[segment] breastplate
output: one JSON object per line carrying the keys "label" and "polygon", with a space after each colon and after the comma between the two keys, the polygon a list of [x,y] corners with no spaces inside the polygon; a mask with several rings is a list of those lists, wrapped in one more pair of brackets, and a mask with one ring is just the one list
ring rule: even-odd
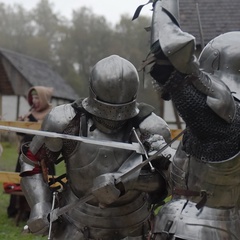
{"label": "breastplate", "polygon": [[[96,199],[91,200],[72,209],[65,214],[64,218],[82,231],[86,228],[88,228],[90,233],[91,239],[116,239],[113,237],[116,233],[120,236],[126,236],[131,232],[142,230],[142,225],[149,217],[149,208],[145,194],[134,190],[135,191],[129,191],[110,206],[102,209],[98,207],[98,203]],[[98,176],[105,173],[116,172],[128,158],[132,153],[132,151],[102,146],[92,145],[79,142],[72,153],[66,159],[66,165],[68,176],[68,186],[62,196],[60,205],[63,206],[73,202],[82,197],[91,190],[93,184],[93,180]],[[111,141],[117,141],[121,142],[125,135],[124,129],[116,134],[105,134],[96,129],[93,131],[88,131],[88,137],[90,138]]]}
{"label": "breastplate", "polygon": [[[68,176],[69,183],[72,190],[77,197],[82,197],[88,191],[92,188],[92,183],[95,178],[100,175],[106,173],[113,172],[117,171],[124,161],[131,155],[132,151],[104,146],[100,146],[83,143],[79,142],[76,146],[73,152],[67,157],[66,161],[66,165]],[[93,131],[87,133],[89,138],[111,141],[120,141],[124,136],[124,130],[115,134],[105,134],[96,129]]]}

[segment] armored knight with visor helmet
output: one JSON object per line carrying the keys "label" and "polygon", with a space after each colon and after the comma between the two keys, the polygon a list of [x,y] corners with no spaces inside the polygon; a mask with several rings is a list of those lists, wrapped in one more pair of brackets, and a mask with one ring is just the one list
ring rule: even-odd
{"label": "armored knight with visor helmet", "polygon": [[[129,150],[98,146],[66,139],[51,139],[36,135],[22,156],[21,186],[31,208],[31,213],[28,223],[30,231],[37,235],[46,235],[49,230],[49,214],[51,210],[52,194],[51,190],[44,179],[44,170],[42,166],[47,166],[48,162],[57,162],[58,157],[62,155],[66,165],[67,181],[62,190],[58,195],[57,204],[60,208],[70,204],[83,197],[90,192],[94,197],[90,200],[76,206],[60,216],[58,220],[54,222],[51,235],[52,239],[70,239],[74,240],[91,239],[131,239],[136,240],[145,239],[149,229],[148,220],[150,215],[149,202],[160,201],[159,197],[164,198],[167,194],[167,187],[163,171],[159,172],[156,165],[156,171],[152,172],[148,167],[135,172],[116,187],[115,181],[121,174],[142,162],[144,156]],[[112,55],[99,61],[92,69],[90,78],[89,97],[82,100],[78,100],[72,104],[67,104],[55,107],[46,117],[42,125],[42,130],[103,140],[129,143],[136,142],[136,136],[131,132],[134,126],[137,134],[142,141],[148,143],[148,151],[154,151],[163,146],[171,140],[170,131],[165,121],[153,113],[152,106],[136,102],[139,81],[136,69],[129,61],[116,55]],[[167,148],[159,158],[170,161],[175,152],[172,148]]]}

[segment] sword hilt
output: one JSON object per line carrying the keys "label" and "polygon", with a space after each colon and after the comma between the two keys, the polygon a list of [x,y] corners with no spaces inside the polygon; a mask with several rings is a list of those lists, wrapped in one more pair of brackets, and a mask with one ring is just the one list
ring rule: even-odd
{"label": "sword hilt", "polygon": [[[136,128],[135,130],[134,126],[132,130],[140,146],[142,147],[144,154],[147,160],[149,157],[145,148],[138,135],[137,136]],[[150,161],[149,163],[148,163],[151,169],[151,172],[154,172],[155,170],[155,169],[151,163]]]}

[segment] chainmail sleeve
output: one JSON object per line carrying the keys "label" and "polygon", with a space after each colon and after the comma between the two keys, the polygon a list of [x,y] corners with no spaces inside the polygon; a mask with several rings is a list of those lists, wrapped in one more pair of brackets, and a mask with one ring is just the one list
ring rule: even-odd
{"label": "chainmail sleeve", "polygon": [[187,131],[183,139],[184,150],[202,161],[210,161],[212,162],[230,158],[239,152],[240,126],[240,108],[237,102],[235,118],[232,123],[228,123],[221,118],[216,114],[212,110],[207,104],[206,101],[207,96],[194,87],[191,82],[191,78],[178,72],[174,72],[169,79],[163,86],[165,90],[169,93],[180,115],[186,123]]}

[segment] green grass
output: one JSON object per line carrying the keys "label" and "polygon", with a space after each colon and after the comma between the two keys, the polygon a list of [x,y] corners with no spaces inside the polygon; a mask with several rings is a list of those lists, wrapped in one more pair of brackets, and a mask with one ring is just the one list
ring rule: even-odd
{"label": "green grass", "polygon": [[9,196],[8,194],[4,194],[3,191],[2,185],[1,183],[0,192],[1,190],[0,209],[0,239],[3,240],[40,240],[47,239],[47,237],[41,237],[30,234],[23,233],[23,228],[26,223],[24,222],[20,222],[19,226],[16,226],[14,219],[10,218],[7,217],[7,213],[6,210],[9,203]]}
{"label": "green grass", "polygon": [[16,164],[18,153],[18,144],[15,142],[9,143],[11,142],[1,142],[3,148],[3,152],[2,155],[0,159],[0,170],[3,171],[14,171]]}
{"label": "green grass", "polygon": [[[10,195],[4,193],[2,183],[0,183],[0,239],[3,240],[42,240],[47,239],[47,236],[43,237],[35,236],[31,234],[27,234],[22,232],[23,228],[26,223],[27,222],[20,222],[19,226],[16,226],[14,219],[8,218],[7,215],[7,207],[9,203],[9,201]],[[0,171],[14,171],[17,159],[18,154],[17,153],[17,143],[15,142],[1,142],[2,145],[4,150],[2,155],[0,159]],[[57,176],[58,175],[64,173],[64,164],[62,163],[56,167]]]}

